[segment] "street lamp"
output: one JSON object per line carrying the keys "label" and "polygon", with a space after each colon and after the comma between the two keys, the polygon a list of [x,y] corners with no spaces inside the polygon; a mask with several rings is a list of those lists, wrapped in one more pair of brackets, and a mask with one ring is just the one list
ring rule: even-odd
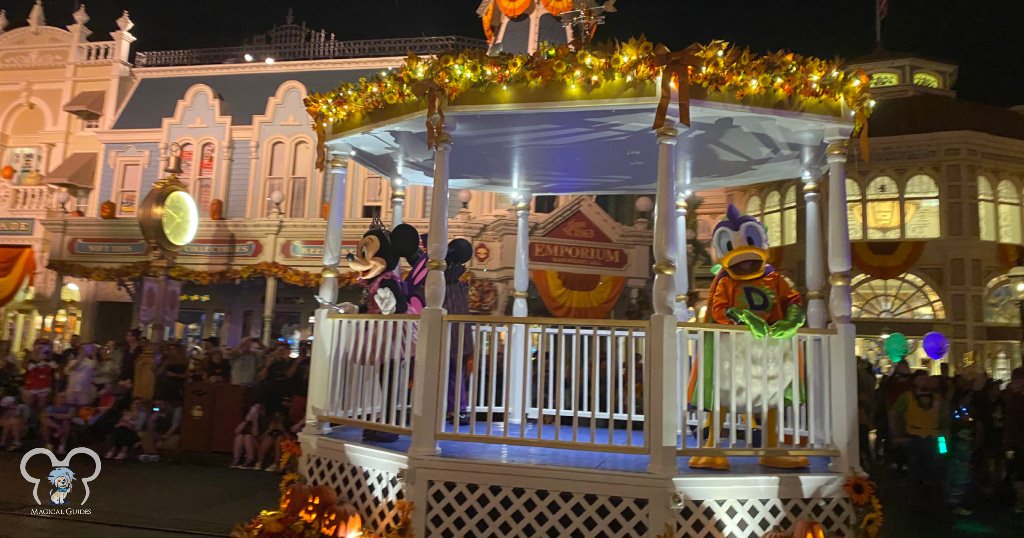
{"label": "street lamp", "polygon": [[1019,259],[1018,264],[1009,271],[1006,276],[1010,283],[1013,296],[1018,304],[1019,312],[1019,317],[1022,332],[1021,337],[1020,351],[1023,363],[1024,361],[1024,259]]}

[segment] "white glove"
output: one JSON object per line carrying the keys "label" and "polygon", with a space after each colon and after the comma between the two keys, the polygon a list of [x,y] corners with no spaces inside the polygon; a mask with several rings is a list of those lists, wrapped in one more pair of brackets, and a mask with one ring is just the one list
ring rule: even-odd
{"label": "white glove", "polygon": [[389,315],[395,313],[397,306],[397,300],[391,289],[382,287],[377,290],[374,299],[382,314]]}
{"label": "white glove", "polygon": [[340,313],[345,314],[355,314],[359,313],[359,308],[357,305],[347,302],[345,302],[337,305],[337,309]]}

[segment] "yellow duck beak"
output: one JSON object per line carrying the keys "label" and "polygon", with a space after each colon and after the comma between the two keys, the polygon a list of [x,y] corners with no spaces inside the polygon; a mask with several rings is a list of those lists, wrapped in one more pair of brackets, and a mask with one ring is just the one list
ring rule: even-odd
{"label": "yellow duck beak", "polygon": [[767,260],[767,252],[761,248],[750,246],[744,246],[733,249],[720,260],[722,266],[733,279],[738,280],[752,280],[757,279],[763,276],[766,268]]}

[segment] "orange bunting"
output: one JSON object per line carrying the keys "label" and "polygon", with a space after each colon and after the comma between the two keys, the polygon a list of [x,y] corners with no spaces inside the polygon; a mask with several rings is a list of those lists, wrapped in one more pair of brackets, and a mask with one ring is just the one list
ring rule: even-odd
{"label": "orange bunting", "polygon": [[481,19],[485,36],[486,36],[488,44],[493,44],[498,28],[495,22],[501,23],[499,21],[495,21],[495,3],[491,2],[486,9]]}
{"label": "orange bunting", "polygon": [[544,7],[551,15],[558,16],[567,11],[573,10],[573,0],[541,0],[541,2]]}
{"label": "orange bunting", "polygon": [[617,303],[625,284],[625,277],[619,276],[582,274],[542,270],[531,270],[532,280],[536,286],[543,302],[553,316],[565,318],[588,319],[605,319]]}
{"label": "orange bunting", "polygon": [[515,18],[529,11],[533,6],[534,0],[494,0],[503,14],[510,18]]}
{"label": "orange bunting", "polygon": [[897,242],[883,241],[876,242],[854,242],[851,246],[852,261],[854,266],[872,277],[882,279],[891,279],[903,274],[913,266],[923,253],[924,241],[901,241]]}
{"label": "orange bunting", "polygon": [[31,281],[36,269],[34,253],[32,247],[15,247],[5,246],[0,248],[0,306],[5,305],[13,299],[26,281]]}

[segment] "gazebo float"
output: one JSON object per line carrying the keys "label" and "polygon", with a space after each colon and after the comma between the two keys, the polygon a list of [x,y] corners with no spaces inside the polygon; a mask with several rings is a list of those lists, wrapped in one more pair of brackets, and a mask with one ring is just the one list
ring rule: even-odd
{"label": "gazebo float", "polygon": [[[329,485],[376,530],[396,521],[395,501],[411,501],[415,536],[759,536],[812,519],[831,535],[852,534],[855,511],[842,486],[857,461],[854,336],[850,297],[850,251],[844,192],[847,142],[864,128],[869,107],[864,75],[848,72],[837,62],[780,52],[761,56],[721,41],[673,52],[640,39],[611,46],[540,45],[528,56],[467,51],[428,58],[410,56],[401,67],[308,99],[332,182],[312,364],[301,469],[309,483]],[[542,194],[626,194],[655,192],[652,315],[642,321],[527,318],[529,197]],[[806,209],[806,293],[785,313],[788,325],[763,326],[739,308],[720,309],[736,324],[690,319],[684,225],[689,194],[704,188],[745,185],[801,177]],[[446,287],[457,285],[451,270],[468,259],[448,234],[449,187],[506,192],[518,217],[512,316],[471,316],[446,312]],[[386,176],[432,188],[429,230],[379,223],[364,239],[350,267],[381,281],[370,286],[369,309],[336,304],[346,167],[350,158]],[[739,280],[772,274],[756,251],[766,248],[762,225],[733,211],[714,239],[726,272]],[[421,299],[394,270],[403,256],[425,277]],[[562,241],[561,256],[585,256],[586,239]],[[425,259],[416,252],[422,232],[427,234]],[[828,196],[828,223],[822,222],[822,191]]]}

